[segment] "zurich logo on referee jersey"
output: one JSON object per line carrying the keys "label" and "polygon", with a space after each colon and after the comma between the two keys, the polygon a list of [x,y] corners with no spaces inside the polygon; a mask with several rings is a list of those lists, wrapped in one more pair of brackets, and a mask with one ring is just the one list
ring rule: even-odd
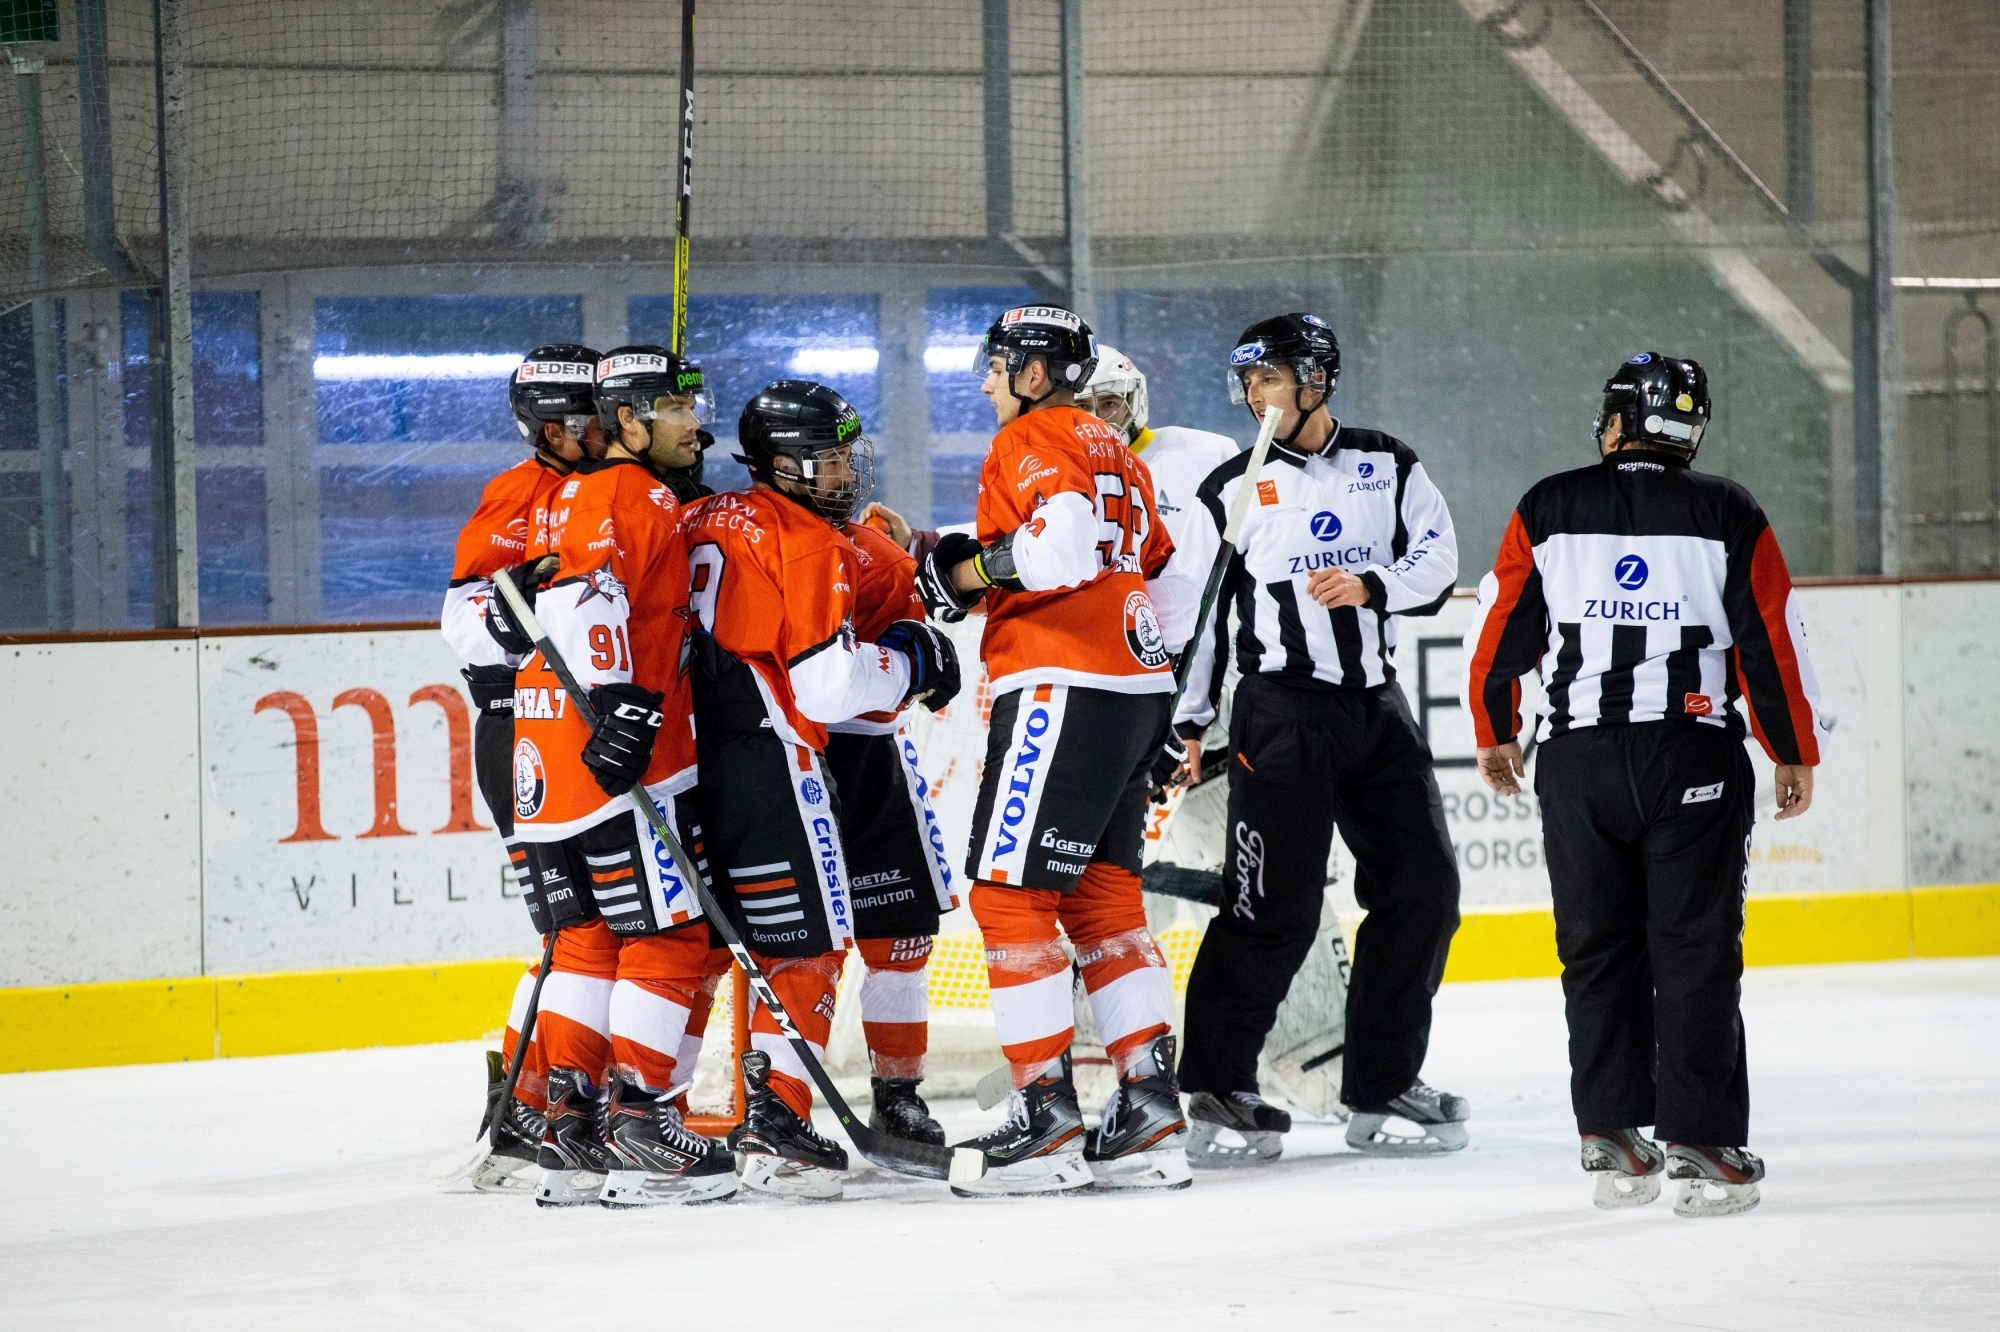
{"label": "zurich logo on referee jersey", "polygon": [[1317,539],[1323,542],[1330,542],[1338,539],[1342,531],[1342,525],[1337,515],[1330,511],[1321,511],[1314,514],[1310,521],[1310,530]]}
{"label": "zurich logo on referee jersey", "polygon": [[1619,558],[1614,567],[1614,579],[1620,587],[1626,590],[1636,590],[1644,586],[1649,576],[1649,569],[1643,558],[1637,554],[1628,554]]}
{"label": "zurich logo on referee jersey", "polygon": [[1358,464],[1357,471],[1359,476],[1365,479],[1372,476],[1374,469],[1374,463],[1364,461]]}

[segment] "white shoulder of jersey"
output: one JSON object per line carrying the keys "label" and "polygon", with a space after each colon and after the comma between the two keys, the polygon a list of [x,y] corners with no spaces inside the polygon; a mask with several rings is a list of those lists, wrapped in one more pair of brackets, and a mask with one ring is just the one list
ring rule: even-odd
{"label": "white shoulder of jersey", "polygon": [[1139,456],[1150,465],[1167,456],[1186,457],[1204,468],[1204,474],[1240,451],[1239,445],[1228,436],[1190,428],[1167,426],[1153,430],[1153,440]]}

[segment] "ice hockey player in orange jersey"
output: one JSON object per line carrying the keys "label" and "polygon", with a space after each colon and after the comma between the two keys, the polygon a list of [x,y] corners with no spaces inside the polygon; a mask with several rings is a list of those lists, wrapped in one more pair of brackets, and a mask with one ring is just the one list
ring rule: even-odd
{"label": "ice hockey player in orange jersey", "polygon": [[733,1163],[721,1144],[687,1131],[673,1100],[691,1078],[693,1057],[727,954],[713,947],[691,876],[700,868],[679,864],[625,795],[637,784],[672,823],[692,855],[702,856],[703,838],[690,793],[698,776],[686,650],[688,574],[680,508],[662,474],[692,442],[707,408],[700,369],[661,348],[635,345],[607,353],[596,366],[596,409],[613,443],[603,461],[585,465],[559,488],[549,510],[549,543],[560,564],[537,600],[538,615],[598,717],[588,728],[539,653],[517,676],[514,776],[515,823],[551,925],[560,931],[542,999],[541,1042],[548,1067],[548,1109],[537,1201],[552,1206],[598,1201],[615,1206],[705,1201],[735,1192]]}
{"label": "ice hockey player in orange jersey", "polygon": [[[1097,362],[1096,342],[1081,317],[1058,306],[1028,306],[1007,311],[989,328],[977,362],[1000,425],[980,478],[976,536],[946,534],[919,567],[918,590],[933,614],[955,619],[984,599],[987,620],[981,647],[994,692],[988,747],[967,864],[973,912],[983,932],[998,1035],[1016,1085],[1006,1123],[960,1147],[983,1151],[985,1174],[952,1187],[961,1195],[1057,1192],[1077,1188],[1167,1188],[1187,1184],[1165,961],[1147,928],[1139,878],[1149,769],[1167,734],[1174,643],[1163,627],[1193,620],[1184,607],[1153,604],[1174,546],[1155,512],[1151,476],[1117,429],[1074,405]],[[1073,1034],[1070,961],[1059,941],[1058,925],[1073,945],[1099,1031],[1121,1080],[1097,1128],[1086,1134],[1067,1058]]]}
{"label": "ice hockey player in orange jersey", "polygon": [[[863,1032],[871,1063],[872,1128],[941,1147],[946,1137],[918,1093],[928,1052],[928,964],[942,913],[959,905],[948,857],[904,709],[874,711],[830,726],[825,760],[840,800],[840,826],[850,874],[857,950],[866,969],[858,990]],[[857,639],[871,642],[898,620],[922,620],[926,611],[914,588],[916,560],[888,537],[862,522],[851,522],[843,530],[855,549],[854,623]]]}
{"label": "ice hockey player in orange jersey", "polygon": [[[602,456],[606,445],[596,420],[593,392],[597,351],[576,344],[548,344],[531,350],[509,378],[509,401],[518,427],[534,453],[490,480],[457,541],[452,577],[441,614],[441,632],[462,661],[472,703],[475,773],[538,933],[547,925],[532,879],[524,874],[526,853],[513,837],[511,782],[515,673],[533,649],[504,616],[495,615],[494,572],[512,567],[518,576],[529,556],[530,533],[544,525],[548,500],[582,460]],[[545,1079],[538,1041],[532,1041],[510,1106],[498,1106],[499,1092],[535,978],[531,967],[516,987],[501,1053],[488,1055],[488,1115],[503,1114],[498,1149],[480,1165],[471,1182],[481,1192],[532,1189],[535,1162],[543,1130]]]}
{"label": "ice hockey player in orange jersey", "polygon": [[[712,878],[753,954],[816,1056],[830,1033],[836,982],[855,931],[853,899],[834,783],[825,764],[829,725],[919,700],[941,708],[958,688],[958,667],[948,638],[924,622],[899,619],[865,642],[854,631],[857,553],[842,531],[868,486],[872,450],[856,413],[835,391],[808,381],[778,381],[750,400],[738,424],[739,457],[751,470],[752,488],[708,497],[691,508],[685,526],[691,575],[692,649],[702,782],[700,799]],[[746,1119],[731,1136],[745,1187],[794,1196],[838,1198],[847,1162],[845,1151],[812,1130],[809,1072],[761,1003],[750,1020],[753,1048],[742,1057],[749,1092]]]}

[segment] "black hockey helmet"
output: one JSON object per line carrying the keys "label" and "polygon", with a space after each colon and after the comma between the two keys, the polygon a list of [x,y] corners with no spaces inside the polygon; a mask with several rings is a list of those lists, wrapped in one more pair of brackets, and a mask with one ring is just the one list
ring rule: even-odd
{"label": "black hockey helmet", "polygon": [[540,448],[544,423],[559,423],[580,440],[590,419],[597,414],[594,389],[599,352],[579,344],[545,344],[529,352],[509,379],[509,402],[522,436]]}
{"label": "black hockey helmet", "polygon": [[[1095,370],[1098,359],[1097,342],[1088,324],[1077,313],[1055,305],[1028,305],[1007,310],[990,326],[976,351],[974,373],[982,379],[991,372],[991,358],[1003,356],[1009,393],[1013,394],[1024,410],[1038,404],[1056,390],[1066,388],[1081,394]],[[1043,360],[1052,388],[1039,399],[1028,400],[1013,392],[1013,381],[1034,358]]]}
{"label": "black hockey helmet", "polygon": [[629,345],[604,353],[596,365],[595,405],[598,418],[607,437],[616,440],[619,430],[618,408],[624,406],[632,408],[638,421],[649,423],[658,416],[660,398],[690,397],[696,424],[705,425],[713,418],[713,399],[706,389],[701,367],[661,346],[651,345]]}
{"label": "black hockey helmet", "polygon": [[1282,365],[1291,367],[1300,389],[1319,389],[1329,396],[1336,390],[1341,364],[1339,347],[1334,332],[1327,323],[1311,313],[1290,313],[1259,321],[1244,330],[1230,355],[1228,385],[1232,403],[1246,403],[1243,377],[1251,368],[1261,365]]}
{"label": "black hockey helmet", "polygon": [[[765,387],[747,403],[738,422],[738,459],[757,479],[806,504],[836,527],[845,524],[873,488],[873,446],[855,409],[835,390],[811,380],[779,380]],[[780,467],[780,459],[789,459],[793,467]],[[797,488],[788,490],[778,484],[781,480]]]}
{"label": "black hockey helmet", "polygon": [[1645,442],[1691,463],[1711,417],[1711,403],[1706,372],[1697,361],[1642,351],[1622,363],[1604,385],[1602,403],[1593,425],[1593,438],[1601,445],[1605,428],[1614,415],[1621,419],[1621,441]]}

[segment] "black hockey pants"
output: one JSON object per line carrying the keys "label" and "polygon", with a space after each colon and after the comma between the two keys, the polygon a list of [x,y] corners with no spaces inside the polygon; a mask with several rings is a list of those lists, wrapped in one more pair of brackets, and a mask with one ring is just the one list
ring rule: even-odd
{"label": "black hockey pants", "polygon": [[1318,932],[1331,836],[1336,825],[1357,863],[1356,898],[1368,913],[1357,936],[1348,995],[1343,1100],[1350,1105],[1378,1105],[1406,1091],[1418,1077],[1427,1051],[1432,1005],[1458,919],[1459,881],[1429,751],[1398,686],[1313,692],[1253,674],[1239,684],[1230,726],[1230,793],[1220,913],[1208,928],[1189,979],[1181,1081],[1187,1091],[1255,1090],[1258,1057],[1290,985]]}
{"label": "black hockey pants", "polygon": [[1753,818],[1754,776],[1743,742],[1720,727],[1661,721],[1580,729],[1554,738],[1539,748],[1535,784],[1542,808],[1569,1031],[1573,1107],[1581,1134],[1654,1124],[1661,1140],[1707,1146],[1746,1145],[1749,1105],[1744,1032],[1739,1009],[1747,857]]}

